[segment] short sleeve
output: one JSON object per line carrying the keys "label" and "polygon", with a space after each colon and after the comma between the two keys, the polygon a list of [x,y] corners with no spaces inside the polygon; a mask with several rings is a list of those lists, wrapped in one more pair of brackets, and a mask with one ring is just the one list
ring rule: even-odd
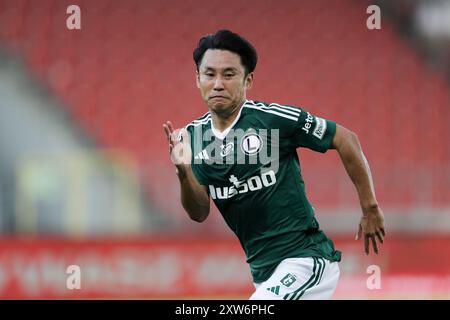
{"label": "short sleeve", "polygon": [[291,136],[291,140],[296,147],[304,147],[316,151],[324,153],[329,149],[332,148],[332,143],[336,130],[336,124],[335,122],[318,117],[303,109],[302,110]]}

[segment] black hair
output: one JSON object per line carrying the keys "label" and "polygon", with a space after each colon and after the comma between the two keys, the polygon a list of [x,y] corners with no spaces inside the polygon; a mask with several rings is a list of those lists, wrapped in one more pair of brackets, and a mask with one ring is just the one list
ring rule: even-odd
{"label": "black hair", "polygon": [[199,40],[197,48],[193,52],[193,58],[197,67],[197,71],[199,70],[199,66],[205,52],[209,49],[218,49],[230,51],[240,56],[241,62],[245,69],[246,75],[254,71],[258,59],[256,50],[251,43],[239,35],[228,30],[218,30],[215,34],[209,34],[203,37]]}

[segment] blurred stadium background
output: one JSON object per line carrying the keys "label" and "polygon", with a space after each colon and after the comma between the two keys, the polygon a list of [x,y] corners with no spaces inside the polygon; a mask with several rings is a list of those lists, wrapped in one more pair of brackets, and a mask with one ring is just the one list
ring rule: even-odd
{"label": "blurred stadium background", "polygon": [[[243,35],[255,44],[260,57],[254,86],[248,98],[302,106],[316,114],[336,121],[354,130],[359,136],[373,172],[378,198],[386,216],[388,236],[379,256],[364,256],[362,242],[353,241],[360,215],[357,196],[336,153],[321,155],[303,149],[300,153],[307,190],[323,229],[332,237],[343,254],[340,282],[335,299],[450,299],[450,1],[279,0],[225,1],[211,0],[129,1],[107,0],[0,0],[0,298],[111,298],[180,299],[248,298],[252,291],[250,272],[238,243],[216,210],[203,225],[189,221],[179,203],[178,183],[169,159],[161,123],[170,119],[178,128],[207,111],[195,85],[192,52],[200,36],[226,27]],[[81,290],[66,289],[66,267],[75,264],[81,267]],[[381,30],[366,29],[367,9],[372,3],[381,7]],[[81,8],[81,30],[68,30],[66,8],[74,3]],[[368,266],[375,264],[381,269],[381,289],[369,290],[366,285]]]}

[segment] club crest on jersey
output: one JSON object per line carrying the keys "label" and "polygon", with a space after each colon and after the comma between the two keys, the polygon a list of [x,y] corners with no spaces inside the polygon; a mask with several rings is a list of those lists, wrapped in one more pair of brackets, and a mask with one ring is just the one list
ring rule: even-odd
{"label": "club crest on jersey", "polygon": [[263,144],[263,142],[261,138],[258,134],[254,132],[250,132],[250,133],[245,134],[241,141],[240,145],[243,152],[247,155],[257,155],[262,148]]}

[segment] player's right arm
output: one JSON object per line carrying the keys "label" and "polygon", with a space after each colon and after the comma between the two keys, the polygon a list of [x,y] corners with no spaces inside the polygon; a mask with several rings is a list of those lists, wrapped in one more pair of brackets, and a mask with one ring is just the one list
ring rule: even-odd
{"label": "player's right arm", "polygon": [[[188,132],[184,129],[180,130],[174,130],[171,122],[167,121],[163,126],[167,138],[169,143],[169,151],[171,159],[175,166],[177,175],[179,179],[181,191],[181,203],[191,219],[197,222],[202,222],[208,217],[210,209],[210,202],[209,195],[205,186],[199,184],[193,173],[191,165],[192,152],[190,144],[190,140]],[[179,135],[181,139],[178,138]]]}

